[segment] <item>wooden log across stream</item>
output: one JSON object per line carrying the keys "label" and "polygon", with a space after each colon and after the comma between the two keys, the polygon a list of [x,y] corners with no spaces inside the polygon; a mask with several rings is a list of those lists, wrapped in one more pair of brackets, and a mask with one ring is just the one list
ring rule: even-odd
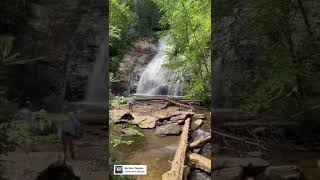
{"label": "wooden log across stream", "polygon": [[183,172],[185,165],[184,167],[185,162],[186,152],[188,142],[188,138],[190,123],[190,118],[188,118],[185,122],[184,126],[183,127],[182,133],[180,137],[180,141],[173,161],[172,160],[172,165],[170,171],[168,171],[164,174],[162,176],[162,180],[182,180],[183,176]]}
{"label": "wooden log across stream", "polygon": [[192,148],[203,145],[204,143],[208,142],[211,138],[211,136],[204,137],[197,140],[193,142],[188,146],[188,140],[190,124],[190,118],[188,118],[185,122],[185,123],[182,130],[182,135],[181,133],[179,144],[177,149],[173,160],[171,165],[171,169],[162,175],[162,180],[179,180],[186,179],[187,176],[190,171],[190,167],[189,167],[185,165],[187,160],[190,162],[187,164],[191,164],[195,167],[203,170],[207,172],[207,173],[211,173],[211,160],[201,155],[194,153],[187,152],[188,148]]}

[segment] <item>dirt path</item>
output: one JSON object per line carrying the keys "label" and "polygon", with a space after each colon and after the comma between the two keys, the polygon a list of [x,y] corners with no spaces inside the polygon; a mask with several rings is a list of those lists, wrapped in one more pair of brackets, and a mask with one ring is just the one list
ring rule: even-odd
{"label": "dirt path", "polygon": [[[84,135],[80,140],[76,140],[75,144],[76,160],[67,160],[72,166],[76,175],[80,176],[82,180],[101,180],[107,178],[107,156],[105,146],[106,142],[106,137],[102,126],[96,127],[86,126]],[[47,144],[31,145],[31,152],[26,152],[25,148],[17,148],[14,152],[10,152],[7,157],[3,164],[5,168],[4,171],[4,176],[11,180],[33,180],[36,175],[58,159],[59,153],[61,153],[61,146],[60,142],[55,144]]]}

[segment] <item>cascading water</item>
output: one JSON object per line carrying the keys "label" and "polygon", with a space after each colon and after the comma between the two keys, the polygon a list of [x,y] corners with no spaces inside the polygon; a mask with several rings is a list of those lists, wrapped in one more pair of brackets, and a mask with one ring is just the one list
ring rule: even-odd
{"label": "cascading water", "polygon": [[167,57],[165,52],[168,47],[164,39],[160,39],[158,44],[158,48],[157,53],[148,65],[142,74],[137,87],[137,93],[135,94],[142,95],[181,95],[180,86],[179,88],[179,83],[170,83],[170,79],[173,75],[173,73],[167,69],[161,66],[165,63]]}
{"label": "cascading water", "polygon": [[101,44],[99,49],[99,53],[94,63],[94,64],[89,80],[86,101],[92,103],[103,103],[107,102],[107,92],[108,94],[107,87],[107,64],[106,60],[108,55],[108,42],[106,37]]}

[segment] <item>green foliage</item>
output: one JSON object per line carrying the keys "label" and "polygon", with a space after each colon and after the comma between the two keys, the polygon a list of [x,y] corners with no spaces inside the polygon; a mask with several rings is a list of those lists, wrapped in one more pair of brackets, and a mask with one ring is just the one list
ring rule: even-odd
{"label": "green foliage", "polygon": [[21,32],[26,26],[27,28],[27,18],[31,16],[29,7],[30,3],[34,1],[35,0],[2,0],[0,4],[0,34],[7,33],[13,34],[17,34]]}
{"label": "green foliage", "polygon": [[144,37],[153,37],[153,29],[160,29],[160,23],[159,25],[160,15],[159,10],[155,3],[151,0],[134,0],[132,4],[132,8],[137,16],[137,20],[136,20],[134,25],[136,30],[137,35]]}
{"label": "green foliage", "polygon": [[112,45],[115,40],[117,40],[121,39],[121,33],[133,22],[136,17],[134,13],[129,9],[129,6],[130,0],[109,0],[109,9],[110,13],[109,20],[109,30],[110,44]]}
{"label": "green foliage", "polygon": [[7,57],[11,52],[13,48],[13,46],[14,38],[12,36],[6,35],[1,35],[0,38],[0,60],[1,60]]}
{"label": "green foliage", "polygon": [[182,83],[183,81],[188,96],[204,99],[208,97],[211,93],[210,87],[211,77],[211,70],[210,66],[211,60],[210,44],[211,40],[211,1],[207,0],[201,0],[197,1],[189,0],[178,0],[174,1],[164,0],[154,0],[163,15],[161,19],[162,26],[170,28],[167,30],[162,32],[161,36],[166,37],[168,43],[172,48],[168,49],[169,61],[165,66],[178,72],[177,76]]}
{"label": "green foliage", "polygon": [[3,59],[4,59],[9,56],[13,48],[14,37],[7,35],[0,35],[0,94],[5,94],[9,89],[9,76],[7,68],[3,66]]}
{"label": "green foliage", "polygon": [[121,144],[131,145],[134,141],[130,140],[129,141],[123,140],[120,138],[113,138],[110,143],[114,146],[112,147],[115,147]]}
{"label": "green foliage", "polygon": [[33,113],[34,118],[33,121],[33,125],[34,129],[33,130],[38,134],[40,134],[45,135],[53,132],[54,123],[53,123],[52,119],[48,118],[47,114],[48,114],[45,110],[41,110]]}
{"label": "green foliage", "polygon": [[[244,76],[246,84],[237,84],[240,90],[242,108],[251,113],[257,113],[268,112],[283,119],[297,119],[302,120],[308,117],[304,113],[297,113],[301,116],[292,116],[298,112],[307,112],[318,104],[320,104],[318,97],[320,93],[319,83],[315,79],[320,79],[319,69],[320,65],[319,60],[320,55],[318,46],[319,42],[319,34],[313,33],[315,32],[312,20],[308,14],[303,14],[303,9],[308,13],[308,8],[298,1],[282,0],[245,0],[246,4],[250,13],[246,20],[247,29],[253,32],[258,38],[258,44],[261,55],[258,70],[253,72],[254,76]],[[309,118],[314,119],[316,116]]]}
{"label": "green foliage", "polygon": [[[14,134],[10,132],[14,127],[15,129],[15,123],[12,123],[12,122],[14,118],[14,114],[16,111],[17,107],[15,104],[0,96],[0,155],[4,154],[5,153],[9,150],[10,145],[17,143],[14,141],[16,140],[12,135]],[[16,139],[20,140],[20,137]]]}
{"label": "green foliage", "polygon": [[121,104],[125,104],[127,102],[128,98],[123,96],[122,95],[119,99]]}
{"label": "green foliage", "polygon": [[10,143],[11,144],[19,144],[23,143],[26,139],[28,135],[26,131],[27,126],[26,123],[25,123],[21,121],[10,121],[12,122],[2,123],[0,125],[0,129],[9,129],[11,130],[7,131],[7,139]]}
{"label": "green foliage", "polygon": [[136,18],[136,14],[130,9],[130,0],[109,0],[109,35],[110,41],[109,39],[110,53],[110,72],[116,72],[123,57],[125,53],[129,48],[131,43],[134,38],[132,34],[133,29],[132,28],[132,24]]}
{"label": "green foliage", "polygon": [[44,144],[51,144],[57,142],[59,139],[57,135],[55,134],[50,134],[48,135],[33,135],[32,134],[31,139],[33,143]]}
{"label": "green foliage", "polygon": [[159,14],[158,10],[155,5],[151,0],[109,0],[110,12],[109,22],[110,52],[110,72],[117,72],[119,65],[123,58],[125,54],[130,48],[135,40],[139,38],[149,37],[153,37],[153,28],[158,27]]}
{"label": "green foliage", "polygon": [[123,132],[125,136],[131,136],[144,137],[144,134],[141,132],[135,129],[128,127],[130,128],[125,128],[120,131]]}
{"label": "green foliage", "polygon": [[[120,102],[120,106],[122,104],[126,104],[126,103],[128,99],[127,97],[121,96],[119,98]],[[111,104],[110,102],[110,108],[113,109],[117,107],[118,106],[116,101],[114,100],[110,100]]]}

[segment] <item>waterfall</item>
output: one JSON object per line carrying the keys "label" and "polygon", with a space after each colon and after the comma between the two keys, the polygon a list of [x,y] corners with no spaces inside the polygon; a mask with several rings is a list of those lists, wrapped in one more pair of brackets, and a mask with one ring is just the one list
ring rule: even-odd
{"label": "waterfall", "polygon": [[108,94],[107,87],[107,64],[106,60],[108,56],[108,42],[106,37],[101,44],[99,48],[99,52],[94,63],[93,68],[89,77],[88,87],[87,91],[87,95],[86,98],[87,102],[98,102],[103,103],[107,102],[107,92]]}
{"label": "waterfall", "polygon": [[158,43],[158,48],[157,53],[151,61],[143,72],[139,81],[137,88],[137,93],[135,94],[144,95],[181,95],[181,92],[179,87],[179,83],[170,83],[170,78],[174,76],[173,72],[161,66],[166,62],[167,57],[165,52],[168,47],[164,39],[160,39]]}

